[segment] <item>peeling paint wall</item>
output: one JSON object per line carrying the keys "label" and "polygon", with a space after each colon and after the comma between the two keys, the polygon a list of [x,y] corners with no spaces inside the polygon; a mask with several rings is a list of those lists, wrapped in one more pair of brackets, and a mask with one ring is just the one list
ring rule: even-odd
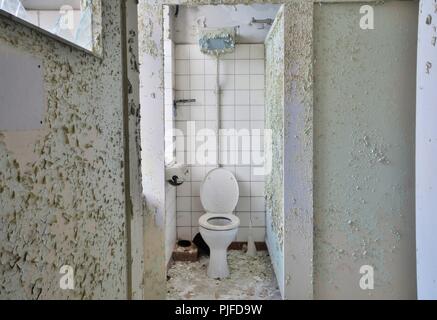
{"label": "peeling paint wall", "polygon": [[271,146],[266,144],[265,149],[272,148],[272,163],[276,164],[272,167],[272,171],[266,177],[265,195],[266,199],[266,241],[271,259],[282,295],[284,291],[284,241],[283,237],[284,229],[284,184],[283,186],[284,172],[283,162],[284,154],[284,26],[283,7],[277,15],[274,23],[265,41],[266,61],[266,81],[265,128],[272,131],[272,141]]}
{"label": "peeling paint wall", "polygon": [[[416,298],[415,235],[414,210],[415,196],[414,182],[415,178],[415,106],[417,23],[418,3],[414,1],[393,1],[374,6],[375,30],[360,30],[360,4],[324,4],[314,7],[315,40],[314,107],[314,186],[315,224],[314,285],[315,297],[321,299],[351,298],[376,299],[412,299]],[[361,276],[359,268],[367,264],[374,268],[374,290],[361,290],[359,283]]]}
{"label": "peeling paint wall", "polygon": [[423,0],[420,4],[417,71],[418,80],[417,87],[416,158],[416,228],[418,299],[437,299],[437,252],[436,248],[437,242],[437,234],[435,228],[437,224],[437,190],[436,186],[437,168],[437,128],[436,124],[437,114],[437,69],[437,48],[436,44],[437,36],[437,1],[429,1]]}
{"label": "peeling paint wall", "polygon": [[[127,286],[123,146],[123,127],[120,1],[103,1],[102,11],[103,45],[103,55],[101,59],[69,47],[0,15],[0,46],[13,48],[18,51],[28,53],[42,60],[47,103],[41,130],[34,132],[0,132],[0,297],[4,299],[15,298],[36,299],[127,298]],[[76,288],[72,291],[64,291],[59,288],[60,268],[64,265],[74,266]],[[25,154],[17,142],[21,143],[27,147]]]}
{"label": "peeling paint wall", "polygon": [[123,42],[123,50],[125,53],[122,63],[125,69],[124,89],[124,127],[129,129],[124,131],[125,139],[125,145],[130,146],[125,151],[125,168],[130,172],[125,178],[125,184],[130,186],[125,193],[127,205],[127,216],[128,224],[126,229],[129,236],[128,251],[128,263],[130,263],[129,270],[128,281],[130,285],[129,291],[129,298],[139,300],[144,299],[144,259],[145,237],[144,231],[145,219],[145,212],[143,209],[145,202],[142,192],[141,158],[140,151],[141,147],[140,126],[140,83],[139,74],[140,70],[139,59],[138,26],[138,12],[136,0],[125,0],[123,10],[124,18],[122,22],[125,27],[123,31],[125,35]]}
{"label": "peeling paint wall", "polygon": [[286,35],[284,45],[284,73],[285,77],[284,86],[285,97],[284,118],[284,267],[285,286],[284,295],[286,299],[313,299],[313,178],[313,46],[313,18],[314,4],[306,1],[286,4],[284,8],[284,34]]}
{"label": "peeling paint wall", "polygon": [[145,227],[145,291],[145,299],[165,299],[166,295],[165,229],[165,159],[164,100],[163,13],[163,8],[162,4],[150,2],[146,0],[140,0],[138,8],[139,20],[140,99],[141,107],[141,156],[142,162],[141,167],[143,192],[146,200]]}

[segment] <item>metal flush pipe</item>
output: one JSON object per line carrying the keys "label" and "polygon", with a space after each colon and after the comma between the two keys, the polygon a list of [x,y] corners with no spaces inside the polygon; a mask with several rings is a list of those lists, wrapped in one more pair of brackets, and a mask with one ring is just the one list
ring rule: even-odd
{"label": "metal flush pipe", "polygon": [[199,30],[199,42],[200,48],[203,53],[216,56],[216,86],[215,91],[216,97],[217,119],[216,142],[216,164],[218,168],[222,166],[221,162],[220,143],[220,129],[221,121],[220,116],[221,112],[220,107],[221,102],[220,99],[221,90],[220,85],[220,55],[234,50],[235,44],[235,35],[236,27],[230,27],[226,28],[211,29],[205,28]]}
{"label": "metal flush pipe", "polygon": [[217,117],[217,121],[216,142],[216,163],[218,168],[222,167],[221,166],[221,164],[220,157],[221,157],[220,150],[220,126],[221,122],[220,101],[220,95],[221,91],[220,84],[220,74],[219,76],[220,68],[220,56],[221,55],[217,54],[216,65],[217,70],[216,71],[216,101]]}

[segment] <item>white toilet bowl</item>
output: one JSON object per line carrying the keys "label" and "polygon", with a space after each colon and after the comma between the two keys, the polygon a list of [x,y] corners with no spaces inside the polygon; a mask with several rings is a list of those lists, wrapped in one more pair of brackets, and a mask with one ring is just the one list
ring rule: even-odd
{"label": "white toilet bowl", "polygon": [[212,171],[208,174],[201,186],[200,191],[200,195],[202,204],[207,213],[201,216],[199,220],[199,227],[202,237],[210,249],[210,259],[208,269],[208,276],[212,278],[225,278],[229,275],[229,271],[227,259],[227,249],[235,238],[237,234],[240,221],[233,213],[238,201],[239,195],[238,183],[232,173],[224,169],[219,168]]}
{"label": "white toilet bowl", "polygon": [[210,249],[210,259],[208,269],[208,276],[211,278],[226,278],[229,274],[229,270],[227,260],[227,249],[237,235],[238,229],[240,223],[239,218],[232,214],[214,214],[208,213],[199,218],[199,228],[203,239],[208,245]]}

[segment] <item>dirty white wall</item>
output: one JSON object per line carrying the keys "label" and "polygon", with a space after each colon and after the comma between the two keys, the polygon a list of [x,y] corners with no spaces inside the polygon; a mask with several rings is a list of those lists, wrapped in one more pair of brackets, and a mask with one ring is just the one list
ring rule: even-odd
{"label": "dirty white wall", "polygon": [[151,4],[146,0],[140,0],[138,5],[139,23],[139,51],[140,75],[141,133],[141,164],[143,192],[147,203],[145,222],[145,253],[144,257],[145,267],[145,299],[165,299],[166,293],[165,229],[165,140],[164,119],[165,115],[164,100],[164,68],[163,31],[163,6],[159,4]]}
{"label": "dirty white wall", "polygon": [[127,256],[128,266],[128,298],[139,300],[143,299],[145,290],[144,281],[144,258],[145,238],[144,227],[146,224],[145,205],[146,203],[142,193],[141,164],[140,151],[141,147],[140,132],[140,90],[139,65],[138,20],[138,12],[136,0],[127,0],[122,3],[122,27],[121,31],[123,36],[122,47],[123,54],[122,59],[123,71],[123,99],[124,141],[125,149],[124,147],[125,187],[126,215],[127,219],[126,232],[128,236],[128,242],[127,246],[128,252]]}
{"label": "dirty white wall", "polygon": [[[0,46],[40,60],[43,73],[42,83],[46,94],[45,107],[41,129],[33,131],[12,130],[0,131],[0,298],[50,299],[111,298],[125,299],[128,295],[127,276],[125,215],[123,133],[122,61],[120,1],[103,1],[103,57],[99,58],[72,48],[0,15]],[[59,286],[59,271],[62,265],[70,265],[75,269],[75,291],[62,291]]]}
{"label": "dirty white wall", "polygon": [[[282,296],[284,293],[284,195],[284,169],[283,165],[284,153],[284,61],[284,21],[283,10],[281,9],[278,14],[265,42],[266,65],[265,122],[265,129],[272,131],[271,149],[272,163],[276,164],[267,172],[266,179],[265,193],[266,201],[266,242],[271,260]],[[264,149],[268,150],[271,146],[266,144]]]}
{"label": "dirty white wall", "polygon": [[306,2],[291,2],[284,5],[284,158],[284,282],[284,299],[313,299],[313,156],[313,32],[313,3],[305,1]]}
{"label": "dirty white wall", "polygon": [[[375,30],[360,30],[360,4],[324,4],[314,6],[314,59],[314,145],[314,207],[315,252],[314,257],[314,298],[359,298],[414,299],[416,295],[415,226],[415,193],[414,189],[415,173],[415,118],[416,56],[418,3],[414,1],[391,1],[384,4],[374,4]],[[374,266],[374,290],[361,290],[359,285],[361,265]]]}
{"label": "dirty white wall", "polygon": [[417,74],[418,78],[417,89],[416,170],[416,228],[418,299],[437,299],[437,252],[436,248],[437,236],[436,228],[437,224],[437,206],[436,202],[437,194],[436,178],[437,174],[437,128],[436,124],[437,114],[437,70],[437,49],[436,45],[437,33],[436,29],[437,21],[436,1],[421,1],[420,7],[418,45],[418,55]]}
{"label": "dirty white wall", "polygon": [[[175,79],[175,46],[173,40],[172,28],[174,19],[170,18],[174,13],[174,7],[164,6],[163,14],[164,42],[164,97],[165,145],[165,162],[166,166],[173,165],[175,160],[174,130],[175,126],[175,120],[174,103],[175,91],[174,87]],[[176,228],[176,187],[167,182],[165,184],[165,264],[168,267],[172,257],[173,250],[175,246],[177,237]]]}

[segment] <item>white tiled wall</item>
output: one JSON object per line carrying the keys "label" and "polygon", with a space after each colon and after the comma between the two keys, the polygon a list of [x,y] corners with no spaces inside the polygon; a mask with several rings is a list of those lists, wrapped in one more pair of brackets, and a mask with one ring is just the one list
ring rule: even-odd
{"label": "white tiled wall", "polygon": [[[223,56],[220,61],[221,111],[221,128],[250,129],[264,129],[264,44],[247,44],[237,45],[234,53]],[[203,55],[197,45],[175,45],[175,86],[177,99],[196,99],[195,103],[188,105],[178,105],[176,115],[176,128],[183,130],[186,134],[187,121],[195,121],[196,129],[209,128],[215,130],[217,117],[215,89],[217,67],[215,58]],[[241,219],[241,224],[236,241],[246,241],[249,231],[250,219],[252,221],[254,241],[264,241],[265,235],[265,217],[264,176],[256,176],[253,170],[254,164],[250,162],[243,165],[227,165],[223,167],[234,173],[240,186],[240,199],[235,212]],[[190,179],[177,189],[177,235],[179,239],[192,239],[198,232],[198,219],[204,212],[199,195],[199,190],[201,182],[209,171],[215,168],[214,166],[205,166],[191,165]],[[177,160],[183,159],[188,160],[187,146],[176,143]],[[246,153],[250,156],[253,146],[240,147],[239,153]]]}

